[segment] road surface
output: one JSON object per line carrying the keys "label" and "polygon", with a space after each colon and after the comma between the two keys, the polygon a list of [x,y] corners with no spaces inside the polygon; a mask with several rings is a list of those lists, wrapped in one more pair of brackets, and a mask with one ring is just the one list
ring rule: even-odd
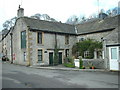
{"label": "road surface", "polygon": [[2,88],[118,88],[118,72],[93,72],[75,71],[69,71],[57,70],[53,70],[37,69],[24,66],[16,65],[5,63],[3,63],[2,66]]}

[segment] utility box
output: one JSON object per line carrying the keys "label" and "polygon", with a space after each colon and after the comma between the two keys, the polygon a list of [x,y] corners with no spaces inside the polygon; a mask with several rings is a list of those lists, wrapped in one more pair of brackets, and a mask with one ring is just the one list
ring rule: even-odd
{"label": "utility box", "polygon": [[76,67],[80,67],[79,60],[80,59],[74,59],[75,68]]}

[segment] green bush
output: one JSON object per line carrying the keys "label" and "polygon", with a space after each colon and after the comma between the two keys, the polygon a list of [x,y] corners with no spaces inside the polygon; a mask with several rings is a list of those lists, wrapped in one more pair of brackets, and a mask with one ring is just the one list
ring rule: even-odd
{"label": "green bush", "polygon": [[64,66],[72,68],[76,67],[75,66],[75,65],[71,63],[64,63]]}
{"label": "green bush", "polygon": [[83,62],[81,57],[79,60],[80,67],[78,68],[83,69]]}
{"label": "green bush", "polygon": [[[102,42],[97,41],[90,39],[86,39],[86,40],[79,42],[74,45],[73,44],[72,50],[72,54],[77,57],[80,56],[82,56],[84,58],[90,59],[94,58],[94,50],[99,50],[100,53],[102,49]],[[89,51],[90,52],[90,56],[88,57],[84,57],[84,53],[85,51]]]}

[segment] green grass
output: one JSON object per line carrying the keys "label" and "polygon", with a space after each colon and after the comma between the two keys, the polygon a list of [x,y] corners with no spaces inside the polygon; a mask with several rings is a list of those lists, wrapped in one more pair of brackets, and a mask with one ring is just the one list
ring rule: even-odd
{"label": "green grass", "polygon": [[75,65],[71,63],[64,63],[64,66],[72,68],[75,68]]}

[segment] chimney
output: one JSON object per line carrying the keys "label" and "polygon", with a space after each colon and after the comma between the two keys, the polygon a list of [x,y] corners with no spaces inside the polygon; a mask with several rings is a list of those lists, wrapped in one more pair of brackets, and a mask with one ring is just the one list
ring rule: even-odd
{"label": "chimney", "polygon": [[17,12],[17,17],[19,18],[24,16],[24,9],[20,7],[20,6],[19,4],[19,8]]}

